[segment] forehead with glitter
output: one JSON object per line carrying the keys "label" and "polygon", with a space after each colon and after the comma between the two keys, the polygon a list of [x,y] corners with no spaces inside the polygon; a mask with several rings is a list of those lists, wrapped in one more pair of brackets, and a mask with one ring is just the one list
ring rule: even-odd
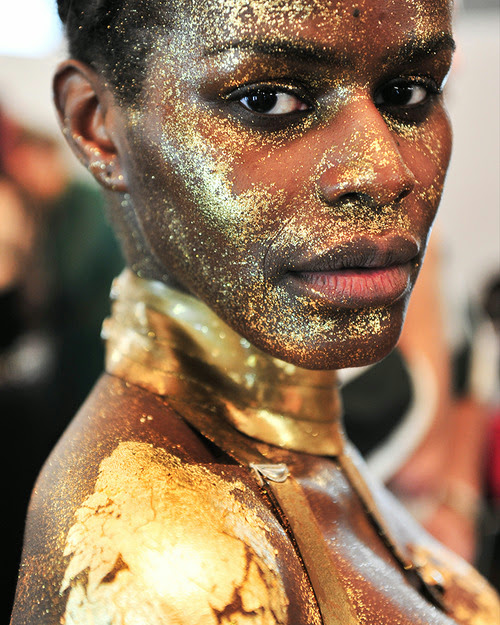
{"label": "forehead with glitter", "polygon": [[356,1],[336,0],[255,0],[212,0],[208,2],[201,0],[178,0],[171,5],[171,12],[174,16],[174,28],[185,33],[190,31],[205,35],[207,45],[214,46],[249,42],[257,36],[272,41],[276,36],[289,34],[293,39],[300,39],[323,27],[321,34],[324,45],[331,44],[338,40],[340,33],[335,32],[335,27],[341,24],[344,28],[347,20],[359,27],[375,16],[378,20],[378,26],[382,27],[396,15],[400,25],[405,20],[416,37],[424,36],[434,22],[437,15],[450,8],[452,2],[448,0],[363,0]]}

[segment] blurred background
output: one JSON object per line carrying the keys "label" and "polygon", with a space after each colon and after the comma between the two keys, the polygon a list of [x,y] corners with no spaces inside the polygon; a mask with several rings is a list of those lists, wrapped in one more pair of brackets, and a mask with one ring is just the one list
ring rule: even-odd
{"label": "blurred background", "polygon": [[[499,586],[500,418],[499,362],[500,295],[499,124],[499,11],[497,0],[465,0],[457,5],[456,23],[457,55],[447,89],[448,107],[454,127],[454,153],[420,291],[412,305],[399,350],[379,368],[346,372],[342,380],[348,432],[376,472],[408,505],[432,533],[477,565],[494,584]],[[52,0],[25,0],[0,7],[0,398],[7,491],[5,558],[8,584],[4,586],[6,611],[10,611],[22,540],[23,524],[30,491],[40,466],[102,369],[103,350],[99,335],[102,319],[109,313],[108,293],[111,280],[123,267],[120,251],[108,224],[100,191],[64,143],[52,108],[51,79],[56,63],[65,56],[63,37]],[[379,425],[371,431],[358,398],[367,396],[371,421],[376,400],[387,423],[382,438]],[[397,403],[393,398],[396,378],[402,389]],[[364,391],[369,389],[386,394],[378,399]],[[419,366],[428,358],[440,366]]]}

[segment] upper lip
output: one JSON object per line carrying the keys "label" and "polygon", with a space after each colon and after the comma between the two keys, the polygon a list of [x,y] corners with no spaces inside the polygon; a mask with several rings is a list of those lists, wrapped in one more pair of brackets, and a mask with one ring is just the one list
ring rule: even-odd
{"label": "upper lip", "polygon": [[332,272],[352,268],[383,268],[398,265],[402,265],[416,259],[420,251],[420,246],[413,238],[397,235],[379,237],[360,237],[337,244],[328,249],[320,251],[308,249],[304,247],[299,248],[288,254],[282,267],[283,273],[318,272]]}

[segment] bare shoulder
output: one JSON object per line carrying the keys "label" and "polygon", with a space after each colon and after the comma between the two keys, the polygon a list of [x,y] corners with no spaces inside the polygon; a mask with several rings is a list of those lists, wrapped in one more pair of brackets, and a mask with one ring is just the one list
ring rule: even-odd
{"label": "bare shoulder", "polygon": [[[26,533],[25,546],[12,625],[28,623],[78,625],[101,623],[171,623],[195,625],[250,621],[263,624],[313,623],[314,606],[298,608],[299,619],[291,621],[290,597],[301,595],[300,604],[313,603],[286,533],[259,496],[258,490],[238,475],[238,467],[199,460],[204,450],[197,451],[198,438],[190,439],[183,430],[184,424],[171,421],[169,429],[157,423],[167,410],[158,398],[142,398],[111,380],[105,380],[96,390],[45,465],[32,498]],[[186,448],[197,454],[196,460],[185,459]],[[166,428],[173,432],[171,439],[163,435]]]}
{"label": "bare shoulder", "polygon": [[495,590],[471,565],[436,541],[426,536],[409,546],[412,559],[426,581],[435,582],[443,589],[444,605],[452,616],[460,623],[467,625],[491,625],[500,624],[500,600]]}
{"label": "bare shoulder", "polygon": [[186,464],[160,448],[141,442],[122,442],[101,464],[94,491],[82,504],[68,533],[64,548],[68,562],[59,591],[68,593],[63,623],[82,624],[92,614],[91,622],[124,622],[132,613],[137,622],[159,623],[215,624],[240,614],[260,615],[262,623],[282,623],[286,622],[287,600],[274,550],[268,539],[263,518],[248,505],[248,493],[241,482],[218,475],[205,466]]}

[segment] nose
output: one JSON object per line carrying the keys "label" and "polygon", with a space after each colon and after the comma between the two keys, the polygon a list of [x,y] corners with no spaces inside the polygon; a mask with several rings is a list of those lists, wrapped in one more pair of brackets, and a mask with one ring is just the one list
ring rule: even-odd
{"label": "nose", "polygon": [[403,160],[396,138],[392,134],[384,119],[372,101],[367,98],[358,100],[345,107],[344,111],[340,112],[333,121],[334,127],[329,129],[329,145],[321,162],[317,180],[318,192],[321,198],[330,205],[349,198],[358,198],[375,207],[380,207],[398,202],[411,193],[416,185],[415,177]]}

